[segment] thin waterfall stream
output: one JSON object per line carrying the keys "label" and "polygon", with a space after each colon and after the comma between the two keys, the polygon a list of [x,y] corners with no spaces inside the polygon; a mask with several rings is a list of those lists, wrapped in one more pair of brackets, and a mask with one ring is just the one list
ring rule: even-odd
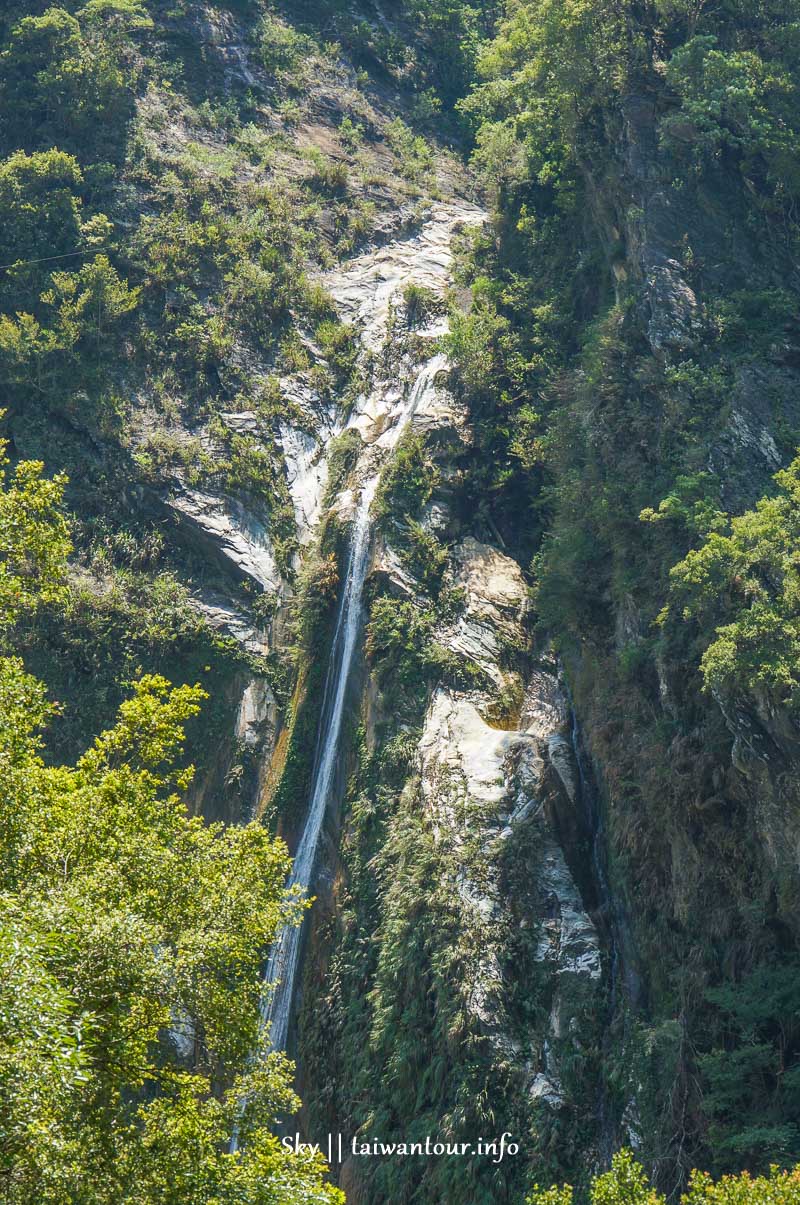
{"label": "thin waterfall stream", "polygon": [[[397,380],[376,384],[373,392],[361,398],[347,424],[363,433],[372,426],[357,473],[362,484],[353,516],[346,570],[332,639],[316,745],[308,811],[286,888],[303,896],[311,891],[326,813],[331,803],[349,681],[361,629],[363,592],[369,569],[373,530],[371,513],[382,469],[417,411],[435,394],[437,376],[449,365],[446,356],[438,351],[417,368],[409,391],[401,398]],[[405,285],[414,282],[441,296],[449,283],[451,257],[449,247],[454,230],[462,223],[482,223],[485,214],[467,201],[437,207],[417,234],[356,258],[326,281],[344,319],[360,326],[362,344],[368,354],[376,351],[385,339],[396,300]],[[267,958],[262,984],[259,1049],[278,1051],[286,1049],[302,947],[304,925],[287,925],[277,935]],[[447,328],[439,321],[423,333],[434,339]],[[303,491],[310,484],[298,473],[296,489]],[[230,1148],[234,1153],[240,1144],[237,1127]],[[334,423],[331,435],[343,429]]]}
{"label": "thin waterfall stream", "polygon": [[[344,586],[340,599],[325,686],[312,788],[308,813],[287,886],[305,892],[310,888],[326,811],[331,795],[349,678],[362,620],[362,596],[369,565],[372,530],[370,511],[379,481],[378,470],[363,484],[354,517]],[[261,1012],[261,1029],[269,1049],[282,1050],[286,1045],[302,939],[302,925],[287,925],[281,930],[270,951],[263,980]],[[436,354],[423,365],[394,424],[380,439],[381,463],[386,461],[425,395],[435,387],[435,379],[447,362],[443,354]]]}

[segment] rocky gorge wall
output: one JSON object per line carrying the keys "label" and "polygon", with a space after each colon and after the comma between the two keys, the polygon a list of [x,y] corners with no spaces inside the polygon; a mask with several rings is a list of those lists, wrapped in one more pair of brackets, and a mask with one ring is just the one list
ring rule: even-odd
{"label": "rocky gorge wall", "polygon": [[[610,967],[609,920],[601,916],[591,857],[596,822],[573,748],[572,720],[556,660],[530,639],[528,589],[518,564],[499,549],[476,539],[456,514],[463,452],[472,439],[468,416],[451,394],[441,369],[416,404],[407,432],[384,471],[376,504],[378,532],[367,586],[366,671],[359,675],[342,749],[347,782],[341,811],[332,808],[317,881],[299,1010],[297,1045],[305,1131],[413,1142],[430,1134],[471,1144],[493,1131],[514,1133],[523,1153],[512,1167],[493,1167],[490,1159],[438,1160],[431,1169],[391,1160],[364,1167],[352,1158],[336,1169],[352,1201],[404,1200],[415,1186],[433,1200],[516,1200],[535,1168],[588,1170],[609,1138],[601,1119],[600,1030],[608,1009]],[[449,240],[455,225],[480,217],[474,210],[442,206],[417,236],[354,261],[330,287],[340,304],[357,303],[366,352],[383,356],[371,391],[347,419],[364,441],[348,482],[363,476],[371,444],[381,443],[398,401],[444,328],[436,304],[449,280]],[[427,317],[418,324],[407,311],[410,285],[429,288]],[[350,484],[328,503],[338,525],[352,513]]]}
{"label": "rocky gorge wall", "polygon": [[[23,230],[30,276],[0,279],[9,454],[66,470],[75,546],[67,600],[28,618],[14,638],[63,710],[48,734],[47,759],[71,761],[93,740],[142,671],[206,685],[211,700],[187,730],[194,811],[232,824],[255,814],[298,850],[307,814],[331,643],[361,491],[377,475],[362,633],[349,686],[289,1042],[298,1059],[305,1134],[472,1142],[508,1131],[521,1148],[500,1167],[481,1157],[428,1163],[349,1160],[334,1169],[353,1202],[517,1202],[535,1178],[584,1182],[622,1144],[633,1146],[660,1188],[678,1195],[691,1165],[723,1171],[800,1159],[797,754],[800,640],[797,623],[798,284],[792,6],[568,5],[493,5],[177,4],[151,0],[142,24],[121,22],[107,47],[87,5],[69,26],[85,71],[113,61],[119,105],[90,132],[48,108],[67,157],[49,162],[55,127],[24,127],[25,162],[4,160],[0,201],[11,230],[22,194],[38,218]],[[68,306],[83,278],[48,256],[102,236],[107,291],[93,321]],[[57,168],[61,228],[30,181]],[[0,125],[5,155],[16,151],[9,105]],[[35,309],[39,342],[22,338],[25,307]],[[463,163],[471,148],[481,190]],[[15,19],[0,14],[5,47]]]}
{"label": "rocky gorge wall", "polygon": [[[537,629],[556,641],[575,708],[586,765],[595,778],[604,877],[613,903],[619,963],[603,1050],[616,1141],[633,1144],[665,1190],[674,1193],[695,1163],[725,1171],[797,1159],[798,1118],[791,1077],[799,1054],[788,998],[797,988],[796,708],[790,671],[781,682],[777,664],[794,665],[793,611],[781,605],[786,556],[796,540],[793,480],[798,431],[795,325],[797,286],[792,167],[771,163],[765,142],[735,143],[726,102],[710,117],[712,64],[733,63],[740,52],[774,64],[781,60],[779,14],[764,26],[734,6],[693,24],[677,14],[656,29],[652,14],[630,12],[620,27],[604,5],[601,24],[542,26],[529,5],[505,23],[487,60],[482,105],[485,145],[507,154],[494,177],[497,201],[495,237],[478,250],[475,276],[486,281],[484,320],[491,333],[495,390],[472,381],[466,359],[461,380],[487,435],[519,465],[493,496],[493,518],[510,550],[532,550]],[[514,428],[508,396],[522,396],[534,411]],[[538,125],[528,105],[535,89],[553,105]],[[571,62],[576,73],[547,74],[552,61]],[[483,496],[493,479],[477,471]]]}

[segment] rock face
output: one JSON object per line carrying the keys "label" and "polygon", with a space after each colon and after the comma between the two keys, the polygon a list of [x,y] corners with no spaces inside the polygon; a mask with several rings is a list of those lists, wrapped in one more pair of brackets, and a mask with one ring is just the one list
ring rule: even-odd
{"label": "rock face", "polygon": [[[472,439],[464,409],[446,388],[447,362],[435,342],[446,326],[436,314],[414,330],[413,350],[396,331],[394,316],[403,312],[403,290],[411,283],[441,299],[450,281],[452,233],[483,216],[473,206],[460,202],[435,205],[414,230],[350,261],[325,280],[343,318],[357,330],[364,348],[369,383],[347,414],[321,399],[308,372],[281,379],[287,414],[275,425],[302,545],[316,540],[328,478],[327,452],[332,439],[349,429],[357,433],[355,465],[334,497],[325,499],[329,517],[341,525],[351,522],[363,490],[392,451],[398,416],[403,413],[436,461],[437,489],[414,521],[448,550],[444,584],[457,603],[446,619],[435,619],[434,641],[450,664],[466,666],[472,684],[433,683],[419,715],[405,796],[418,798],[424,827],[431,837],[436,881],[449,900],[448,942],[461,951],[458,974],[447,981],[465,1026],[486,1051],[493,1092],[511,1076],[516,1124],[548,1129],[592,1108],[594,1086],[577,1067],[587,1035],[586,1018],[601,1009],[604,990],[600,936],[573,875],[559,834],[576,834],[587,821],[557,666],[547,654],[532,661],[527,630],[528,591],[520,566],[503,551],[454,526],[451,502],[458,455]],[[286,593],[270,541],[268,521],[209,493],[183,488],[168,503],[189,534],[236,576],[281,599]],[[253,675],[242,683],[233,737],[240,758],[232,773],[258,778],[250,796],[261,792],[281,728],[275,697],[264,679]],[[370,587],[437,614],[389,528],[374,541]],[[307,972],[322,983],[336,956],[326,926],[347,872],[329,839],[319,879],[327,884],[309,943],[316,962]],[[393,720],[392,701],[368,673],[363,694],[369,750],[382,758],[388,740],[408,740],[407,723]],[[274,639],[248,622],[228,599],[207,591],[196,600],[211,622],[253,652],[266,653]],[[332,1071],[314,1064],[307,1025],[299,1037],[304,1096],[313,1117]],[[255,414],[230,413],[225,420],[239,435],[258,433]],[[383,951],[387,938],[378,929],[363,938]],[[349,1103],[327,1125],[344,1126]],[[359,1187],[354,1198],[367,1200],[372,1189]],[[408,939],[416,941],[417,921],[411,921]],[[394,891],[390,875],[381,890]]]}
{"label": "rock face", "polygon": [[390,310],[401,302],[403,290],[411,283],[441,296],[450,282],[452,258],[451,243],[454,232],[459,226],[482,224],[485,213],[469,202],[437,203],[414,237],[393,241],[373,252],[368,252],[348,262],[344,270],[328,275],[326,283],[344,320],[358,327],[366,347],[374,352],[380,350],[389,322]]}
{"label": "rock face", "polygon": [[281,576],[278,570],[265,522],[257,518],[243,507],[228,500],[198,491],[186,489],[169,499],[168,505],[180,518],[192,535],[222,558],[235,575],[250,580],[267,592],[277,592],[281,584]]}
{"label": "rock face", "polygon": [[[249,819],[260,794],[278,726],[278,710],[267,681],[260,677],[247,680],[243,686],[231,736],[223,744],[207,781],[194,783],[193,806],[216,818],[216,798],[226,800],[224,818],[230,820]],[[185,489],[168,499],[168,505],[179,518],[189,540],[214,557],[225,571],[279,600],[286,588],[275,559],[266,523],[239,504],[201,491]],[[261,657],[269,652],[269,634],[244,613],[232,596],[220,589],[198,588],[192,603],[214,629],[233,639],[250,653]],[[226,760],[230,763],[226,771],[221,762]],[[247,416],[237,415],[243,425]]]}
{"label": "rock face", "polygon": [[[537,1104],[558,1111],[566,1102],[559,1071],[559,1044],[568,1041],[575,1018],[571,1003],[578,997],[582,1009],[601,984],[601,955],[599,934],[584,905],[549,819],[554,794],[561,794],[560,810],[571,809],[580,824],[578,776],[566,728],[567,709],[555,667],[541,666],[527,680],[519,727],[512,730],[493,729],[482,715],[490,707],[491,695],[437,688],[429,704],[418,749],[421,790],[436,841],[445,845],[458,862],[456,889],[461,907],[461,925],[474,933],[480,954],[474,962],[467,997],[477,1020],[500,1048],[510,1053],[529,1042],[535,1051],[525,1062],[526,1091]],[[441,637],[448,647],[478,662],[492,680],[502,684],[505,675],[496,662],[502,641],[522,644],[526,589],[518,565],[494,548],[468,537],[453,550],[456,583],[466,592],[466,608],[456,628]],[[503,997],[503,933],[514,923],[501,869],[508,850],[524,830],[536,846],[536,911],[527,921],[540,927],[536,955],[552,985],[549,1026],[545,1032],[526,1035],[527,1043],[510,1029]]]}
{"label": "rock face", "polygon": [[650,310],[648,326],[648,336],[652,349],[657,353],[686,350],[692,343],[698,328],[698,304],[696,296],[683,277],[680,264],[676,260],[667,258],[651,266],[647,283],[647,293]]}
{"label": "rock face", "polygon": [[[466,1110],[446,1098],[473,1073],[469,1056],[438,1034],[436,1016],[452,1010],[486,1059],[487,1092],[501,1098],[511,1080],[515,1126],[538,1126],[544,1135],[593,1110],[596,1086],[583,1068],[583,1045],[591,1041],[586,1019],[601,1011],[604,994],[600,936],[573,876],[558,834],[578,832],[587,820],[557,666],[547,655],[532,662],[527,631],[528,591],[521,569],[510,556],[455,525],[452,503],[460,453],[471,443],[467,414],[446,387],[447,361],[435,353],[419,368],[424,349],[443,330],[440,318],[415,331],[416,359],[394,332],[393,314],[402,312],[402,289],[411,282],[442,296],[450,273],[450,238],[458,224],[479,216],[470,205],[436,206],[417,233],[352,261],[326,281],[344,318],[358,329],[374,366],[369,388],[355,403],[346,424],[360,436],[356,465],[329,507],[339,523],[351,521],[362,484],[373,476],[402,407],[410,408],[410,424],[435,464],[436,489],[412,519],[447,552],[443,583],[454,606],[441,609],[410,566],[404,514],[392,512],[375,537],[367,596],[382,594],[433,620],[432,642],[441,661],[464,670],[465,682],[441,678],[409,712],[404,686],[367,673],[361,696],[366,751],[380,768],[352,817],[346,813],[339,855],[330,853],[318,876],[333,888],[311,914],[316,966],[307,968],[300,1026],[301,1089],[311,1120],[323,1129],[358,1129],[360,1101],[347,1086],[359,1076],[358,1059],[370,1057],[375,1093],[369,1110],[389,1110],[398,1129],[413,1125],[420,1103],[381,1100],[384,1066],[370,1044],[370,1026],[351,1037],[355,1000],[381,996],[382,960],[393,966],[411,950],[425,950],[408,964],[407,976],[442,976],[433,1013],[415,1039],[437,1066],[462,1058],[440,1082],[440,1124],[461,1134]],[[378,880],[376,912],[370,912],[371,887],[351,880],[364,872],[351,850],[370,840],[360,826],[373,811],[387,827],[417,825],[431,879],[419,900],[407,899],[402,870],[392,863],[391,836],[369,855]],[[408,1014],[416,1017],[432,987],[405,986],[405,975],[383,1000],[370,1024],[381,1028],[383,1014],[399,1008],[391,1041],[401,1044],[407,1020],[399,1004],[409,990]],[[340,1172],[354,1200],[387,1203],[405,1190],[381,1191],[350,1162]],[[409,774],[389,813],[382,811],[393,789],[384,781],[397,747],[410,759]],[[297,506],[302,461],[308,484],[319,463],[320,447],[297,437],[295,496]],[[356,923],[356,948],[369,953],[363,968],[347,944]],[[331,1008],[339,1018],[331,1032],[319,1030]],[[392,942],[398,927],[407,935],[401,951]],[[414,846],[408,875],[423,853]],[[322,1086],[333,1083],[334,1107]],[[284,448],[296,437],[286,428]]]}
{"label": "rock face", "polygon": [[[434,203],[423,217],[380,246],[355,257],[320,281],[335,300],[340,318],[355,329],[366,352],[379,356],[384,346],[393,313],[403,308],[403,289],[412,284],[441,299],[450,282],[452,236],[458,227],[482,222],[484,213],[469,202]],[[309,544],[318,521],[328,475],[326,453],[331,441],[346,428],[357,430],[366,443],[378,442],[402,411],[405,401],[402,370],[393,372],[376,388],[376,381],[357,398],[349,415],[322,402],[306,375],[282,378],[280,386],[289,408],[302,417],[302,424],[288,419],[280,423],[278,439],[286,461],[288,486],[293,500],[301,543]],[[420,398],[415,422],[427,428],[451,424],[456,408],[452,398],[432,387]],[[432,341],[447,329],[443,320],[433,320],[415,332],[420,339]],[[443,369],[447,365],[443,358],[438,366]],[[322,354],[312,347],[318,359]]]}
{"label": "rock face", "polygon": [[251,618],[241,612],[230,599],[216,592],[200,589],[193,599],[193,605],[204,617],[213,629],[236,640],[246,650],[257,655],[265,655],[269,650],[268,633],[257,626]]}
{"label": "rock face", "polygon": [[236,738],[246,748],[259,748],[264,744],[266,732],[270,729],[274,730],[276,722],[276,703],[275,698],[267,682],[263,680],[255,680],[246,687],[238,710],[236,722]]}
{"label": "rock face", "polygon": [[524,636],[521,625],[525,612],[527,590],[519,566],[511,559],[490,546],[468,536],[453,552],[453,585],[464,592],[464,610],[452,626],[444,631],[441,641],[451,650],[468,658],[481,667],[498,686],[502,686],[508,677],[499,666],[502,644],[509,642],[522,646]]}
{"label": "rock face", "polygon": [[335,427],[320,430],[318,436],[286,423],[280,423],[278,439],[285,459],[288,486],[294,506],[299,535],[302,543],[309,543],[320,514],[321,504],[327,480],[327,462],[322,454],[324,442],[330,439],[334,433]]}
{"label": "rock face", "polygon": [[[569,390],[576,429],[585,429],[581,479],[639,491],[622,522],[576,511],[584,492],[569,490],[555,530],[580,534],[592,551],[574,573],[578,615],[548,617],[571,653],[567,669],[588,757],[599,782],[599,844],[605,852],[619,959],[611,959],[615,1009],[603,1047],[605,1061],[633,1103],[616,1100],[612,1139],[638,1141],[667,1188],[685,1174],[689,1158],[724,1164],[740,1139],[764,1121],[760,1092],[742,1083],[737,1106],[722,1118],[713,1083],[702,1066],[706,1053],[724,1046],[733,1063],[749,1041],[774,1042],[778,1007],[756,1033],[730,1030],[728,1012],[710,1002],[708,988],[725,984],[747,1004],[751,973],[768,975],[785,959],[796,976],[798,916],[798,731],[795,717],[757,684],[756,658],[775,655],[752,607],[752,624],[736,650],[748,649],[749,669],[722,675],[714,694],[704,688],[701,658],[714,636],[736,631],[726,626],[737,608],[726,601],[689,624],[670,582],[670,569],[704,541],[699,532],[673,529],[656,551],[637,525],[638,508],[650,490],[654,507],[693,472],[709,481],[712,504],[736,516],[775,492],[770,477],[793,456],[800,413],[795,339],[796,273],[760,212],[761,201],[745,170],[717,160],[693,176],[683,149],[670,148],[662,92],[626,95],[605,163],[585,165],[586,194],[592,205],[585,254],[605,253],[604,280],[616,279],[618,308],[606,312],[619,340],[601,359],[613,387],[601,400],[576,373]],[[568,795],[576,789],[568,748],[551,740],[551,761]],[[773,1118],[796,1123],[795,1108],[774,1081]],[[653,621],[665,604],[672,608],[670,636],[654,642]],[[774,587],[761,558],[753,576],[766,597]],[[791,302],[770,317],[765,299],[773,289]],[[628,573],[646,547],[647,572]],[[680,1026],[676,1026],[676,980],[681,980]],[[671,438],[687,441],[674,458]],[[696,1056],[697,1079],[684,1072]],[[691,122],[677,136],[692,139]],[[593,603],[581,611],[585,589]],[[746,587],[749,607],[757,590]]]}

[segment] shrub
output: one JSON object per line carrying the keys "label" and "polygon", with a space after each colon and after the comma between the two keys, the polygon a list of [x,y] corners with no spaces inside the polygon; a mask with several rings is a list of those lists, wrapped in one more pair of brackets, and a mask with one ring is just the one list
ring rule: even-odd
{"label": "shrub", "polygon": [[[746,1171],[739,1176],[726,1176],[715,1183],[707,1172],[695,1171],[692,1175],[688,1190],[680,1197],[681,1205],[789,1205],[795,1205],[800,1198],[800,1166],[793,1171],[783,1171],[774,1166],[766,1176],[752,1178]],[[621,1150],[613,1157],[611,1170],[593,1178],[590,1190],[591,1205],[666,1205],[666,1199],[652,1187],[642,1167],[636,1163],[630,1150]],[[527,1200],[527,1205],[573,1205],[573,1189],[568,1185],[546,1189],[536,1187]]]}
{"label": "shrub", "polygon": [[422,136],[416,135],[398,116],[386,126],[385,134],[387,142],[399,161],[401,173],[412,182],[418,183],[432,174],[434,166],[434,158],[430,147]]}
{"label": "shrub", "polygon": [[692,551],[670,571],[670,601],[660,617],[662,623],[690,620],[701,626],[706,646],[700,665],[706,689],[722,693],[765,694],[796,711],[800,706],[800,604],[797,589],[797,549],[800,542],[800,457],[775,477],[779,493],[761,499],[754,509],[732,519],[728,535],[713,529],[700,547]]}
{"label": "shrub", "polygon": [[21,145],[39,150],[58,145],[83,157],[118,151],[134,99],[113,47],[106,40],[85,38],[78,20],[60,7],[50,7],[40,16],[26,16],[13,28],[6,48],[0,57],[0,108],[5,114],[1,131],[6,145]]}
{"label": "shrub", "polygon": [[397,515],[416,515],[424,504],[430,499],[438,481],[438,472],[427,454],[422,437],[409,431],[401,439],[394,455],[382,475],[375,503],[375,513],[378,518],[384,520]]}
{"label": "shrub", "polygon": [[430,289],[412,282],[407,285],[403,291],[403,300],[407,324],[412,328],[424,325],[442,308],[442,303],[435,293]]}
{"label": "shrub", "polygon": [[789,73],[774,61],[766,62],[752,50],[725,51],[719,48],[715,36],[705,35],[692,38],[674,52],[667,66],[667,81],[681,99],[681,111],[662,121],[662,137],[674,149],[689,149],[698,160],[712,160],[725,148],[738,155],[744,174],[767,172],[773,183],[783,181],[794,196],[800,189],[800,173],[795,152],[796,120],[793,99],[795,85]]}

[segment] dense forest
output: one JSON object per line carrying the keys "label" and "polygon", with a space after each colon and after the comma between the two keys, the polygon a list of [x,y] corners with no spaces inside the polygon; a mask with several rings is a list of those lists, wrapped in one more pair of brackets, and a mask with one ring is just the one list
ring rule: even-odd
{"label": "dense forest", "polygon": [[[793,0],[285,0],[5,0],[0,20],[0,1200],[11,1205],[301,1205],[796,1205],[800,1190],[800,16]],[[354,1157],[357,1142],[476,1144],[511,1138],[513,1156]],[[271,992],[283,979],[288,1039],[270,1046]],[[271,979],[268,956],[296,932],[297,963]]]}

